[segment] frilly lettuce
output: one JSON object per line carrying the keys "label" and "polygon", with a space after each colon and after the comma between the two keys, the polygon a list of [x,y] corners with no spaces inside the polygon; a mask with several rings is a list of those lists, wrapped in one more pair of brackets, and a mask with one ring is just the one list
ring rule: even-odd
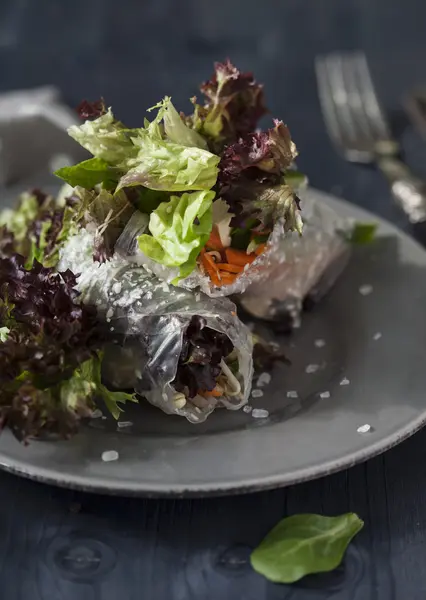
{"label": "frilly lettuce", "polygon": [[149,225],[149,229],[152,235],[142,234],[138,239],[139,246],[142,252],[152,259],[166,266],[175,267],[180,267],[180,277],[185,277],[190,274],[196,265],[196,259],[200,251],[207,241],[212,229],[212,204],[215,193],[211,191],[201,191],[190,193],[185,193],[180,196],[172,196],[169,202],[161,203],[157,209],[151,213]]}
{"label": "frilly lettuce", "polygon": [[160,123],[163,119],[164,127],[164,131],[167,139],[172,142],[189,147],[195,147],[207,150],[208,146],[206,140],[197,132],[186,125],[172,103],[171,98],[166,96],[161,102],[148,110],[148,112],[157,109],[159,110],[153,123]]}
{"label": "frilly lettuce", "polygon": [[117,166],[125,165],[129,158],[136,155],[138,150],[134,145],[131,138],[137,135],[138,129],[126,129],[123,124],[116,120],[110,107],[107,112],[94,120],[87,120],[81,126],[73,125],[68,130],[68,134],[95,157],[101,159],[110,165]]}

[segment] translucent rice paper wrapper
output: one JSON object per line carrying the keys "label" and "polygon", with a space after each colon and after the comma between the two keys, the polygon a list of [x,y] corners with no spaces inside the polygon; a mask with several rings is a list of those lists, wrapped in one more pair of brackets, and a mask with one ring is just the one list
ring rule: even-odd
{"label": "translucent rice paper wrapper", "polygon": [[349,244],[345,240],[343,233],[350,228],[350,223],[341,219],[333,210],[310,195],[302,195],[302,213],[304,225],[302,237],[292,233],[279,241],[279,248],[275,255],[276,261],[268,270],[268,276],[261,284],[253,283],[238,300],[247,312],[258,318],[276,321],[284,319],[292,329],[300,326],[303,303],[307,296],[316,303],[333,285],[346,266],[350,252]]}
{"label": "translucent rice paper wrapper", "polygon": [[[280,251],[281,243],[289,234],[284,232],[284,222],[279,221],[275,225],[267,243],[265,251],[239,275],[237,279],[231,284],[218,287],[212,285],[210,278],[200,272],[197,267],[188,277],[179,281],[175,286],[189,290],[199,289],[209,297],[220,297],[243,293],[252,283],[266,280],[277,261]],[[170,284],[179,276],[179,269],[165,266],[153,260],[142,253],[138,246],[137,237],[146,231],[148,227],[148,216],[136,211],[129,221],[117,242],[115,248],[118,253],[129,261],[144,267],[149,273],[153,273],[160,279]]]}
{"label": "translucent rice paper wrapper", "polygon": [[[235,411],[248,402],[253,372],[252,349],[252,338],[248,328],[237,318],[235,305],[227,299],[215,300],[202,294],[172,287],[149,274],[146,270],[119,257],[102,264],[93,262],[93,236],[83,229],[66,244],[62,252],[58,270],[70,269],[75,273],[81,273],[77,284],[83,303],[94,304],[105,320],[113,335],[123,336],[125,340],[124,348],[118,348],[115,357],[108,351],[107,358],[110,362],[104,371],[114,373],[109,382],[126,389],[132,386],[151,403],[167,413],[180,415],[195,423],[204,421],[216,407],[222,406]],[[185,330],[194,314],[203,317],[211,329],[226,334],[233,344],[239,360],[239,373],[237,377],[241,385],[241,395],[236,397],[206,398],[198,396],[181,407],[171,383],[175,378]]]}

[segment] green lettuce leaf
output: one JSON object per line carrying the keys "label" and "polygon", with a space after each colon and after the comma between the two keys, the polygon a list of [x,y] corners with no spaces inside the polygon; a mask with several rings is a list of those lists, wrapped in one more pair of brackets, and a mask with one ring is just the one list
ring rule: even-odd
{"label": "green lettuce leaf", "polygon": [[8,339],[8,335],[10,331],[11,330],[7,327],[0,327],[0,342],[4,342]]}
{"label": "green lettuce leaf", "polygon": [[27,269],[31,267],[35,259],[46,267],[51,267],[56,265],[59,259],[59,250],[68,237],[77,231],[78,211],[71,198],[61,199],[59,203],[54,197],[36,190],[31,193],[26,192],[20,196],[15,210],[9,209],[0,212],[0,227],[5,226],[8,233],[12,235],[13,240],[10,250],[25,256]]}
{"label": "green lettuce leaf", "polygon": [[148,112],[158,108],[158,112],[154,122],[158,123],[163,119],[165,135],[169,141],[188,147],[195,147],[207,150],[208,146],[206,140],[196,131],[188,127],[184,122],[172,103],[170,97],[165,97],[164,100],[148,110]]}
{"label": "green lettuce leaf", "polygon": [[54,174],[62,179],[73,187],[78,186],[88,189],[92,189],[98,184],[102,184],[108,189],[115,187],[119,178],[106,161],[100,158],[93,158],[79,163],[73,166],[67,166],[57,170]]}
{"label": "green lettuce leaf", "polygon": [[112,391],[105,386],[101,381],[101,366],[103,353],[99,352],[97,356],[81,364],[74,374],[73,381],[64,382],[63,386],[69,382],[69,387],[65,391],[66,401],[69,406],[73,401],[73,392],[76,391],[80,394],[87,389],[87,395],[91,394],[95,397],[103,400],[107,409],[115,419],[118,419],[120,414],[123,410],[120,405],[126,402],[137,402],[136,395],[118,391]]}
{"label": "green lettuce leaf", "polygon": [[338,567],[342,560],[347,547],[353,538],[362,528],[365,523],[353,512],[335,517],[328,517],[312,514],[303,514],[291,516],[280,521],[253,552],[251,556],[251,563],[255,571],[263,575],[269,580],[276,583],[294,583],[309,574],[330,571]]}
{"label": "green lettuce leaf", "polygon": [[220,158],[206,150],[194,147],[189,147],[152,136],[147,129],[139,132],[138,136],[132,139],[138,150],[137,157],[129,159],[126,164],[128,168],[127,172],[120,180],[118,189],[130,186],[141,185],[150,189],[174,192],[179,192],[197,190],[209,190],[215,185],[218,173],[218,165]]}
{"label": "green lettuce leaf", "polygon": [[110,108],[106,113],[94,120],[87,120],[81,126],[73,125],[68,130],[68,134],[91,153],[95,157],[101,159],[112,166],[124,166],[129,158],[137,155],[138,150],[134,145],[131,138],[137,136],[139,130],[135,129],[131,130],[124,127],[124,125],[115,119]]}
{"label": "green lettuce leaf", "polygon": [[0,226],[5,225],[14,236],[16,241],[19,242],[23,241],[27,235],[29,226],[35,221],[38,215],[40,208],[36,195],[29,192],[26,192],[20,195],[16,209],[5,209],[0,212]]}
{"label": "green lettuce leaf", "polygon": [[180,277],[185,277],[195,268],[197,256],[209,238],[212,228],[212,204],[215,194],[210,190],[190,193],[185,193],[180,196],[171,196],[170,202],[161,203],[156,210],[152,212],[150,218],[149,229],[152,235],[142,234],[138,239],[139,246],[142,252],[157,262],[170,267],[180,267]]}

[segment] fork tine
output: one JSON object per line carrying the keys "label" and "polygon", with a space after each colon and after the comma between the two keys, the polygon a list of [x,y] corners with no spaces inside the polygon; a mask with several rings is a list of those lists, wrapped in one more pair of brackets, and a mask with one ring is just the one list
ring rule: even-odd
{"label": "fork tine", "polygon": [[[347,59],[338,53],[318,58],[316,62],[316,68],[320,100],[327,127],[333,139],[344,153],[351,160],[357,160],[368,163],[371,159],[370,148],[360,149],[359,144],[360,137],[365,138],[360,130],[357,117],[353,109],[353,98],[349,96],[348,84],[345,74]],[[367,143],[372,146],[371,136]]]}
{"label": "fork tine", "polygon": [[358,57],[351,53],[342,56],[342,75],[346,92],[347,102],[350,110],[357,136],[357,146],[373,147],[375,142],[375,131],[372,129],[370,121],[366,112],[358,75]]}
{"label": "fork tine", "polygon": [[347,100],[346,92],[343,79],[341,60],[338,55],[330,55],[317,60],[317,70],[321,105],[327,119],[328,127],[332,131],[334,139],[344,149],[352,145],[356,137],[356,133]]}
{"label": "fork tine", "polygon": [[329,79],[327,65],[327,59],[322,57],[317,57],[315,61],[315,68],[317,79],[318,90],[321,107],[328,131],[332,139],[339,147],[343,148],[345,145],[341,134],[341,130],[336,112],[336,108]]}
{"label": "fork tine", "polygon": [[353,64],[356,71],[362,100],[362,104],[371,125],[377,136],[383,139],[391,139],[391,135],[376,93],[365,54],[361,52],[353,53]]}

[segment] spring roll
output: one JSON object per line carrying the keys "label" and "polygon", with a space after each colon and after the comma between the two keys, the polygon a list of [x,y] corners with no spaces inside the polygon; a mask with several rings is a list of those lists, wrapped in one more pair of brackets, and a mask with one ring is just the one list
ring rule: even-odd
{"label": "spring roll", "polygon": [[316,302],[331,288],[346,266],[350,253],[350,245],[348,241],[348,234],[351,224],[340,218],[331,208],[307,195],[302,201],[304,209],[304,233],[302,237],[292,235],[280,240],[275,262],[269,270],[268,277],[262,284],[254,283],[238,299],[240,304],[247,312],[255,317],[272,321],[280,321],[286,323],[290,329],[300,327],[302,310],[305,299],[309,298]]}
{"label": "spring roll", "polygon": [[[247,402],[250,391],[253,368],[252,363],[252,342],[250,332],[237,317],[235,306],[227,299],[214,300],[202,294],[171,287],[143,269],[116,255],[105,263],[93,262],[94,235],[83,228],[77,234],[69,239],[61,251],[59,270],[69,269],[79,275],[77,285],[83,303],[94,304],[112,335],[120,336],[124,341],[125,364],[132,366],[132,373],[126,377],[116,374],[114,383],[125,387],[134,384],[135,391],[168,414],[182,415],[194,423],[203,421],[217,406],[237,410]],[[117,365],[113,358],[110,371]],[[123,350],[117,351],[117,356],[123,357]]]}

